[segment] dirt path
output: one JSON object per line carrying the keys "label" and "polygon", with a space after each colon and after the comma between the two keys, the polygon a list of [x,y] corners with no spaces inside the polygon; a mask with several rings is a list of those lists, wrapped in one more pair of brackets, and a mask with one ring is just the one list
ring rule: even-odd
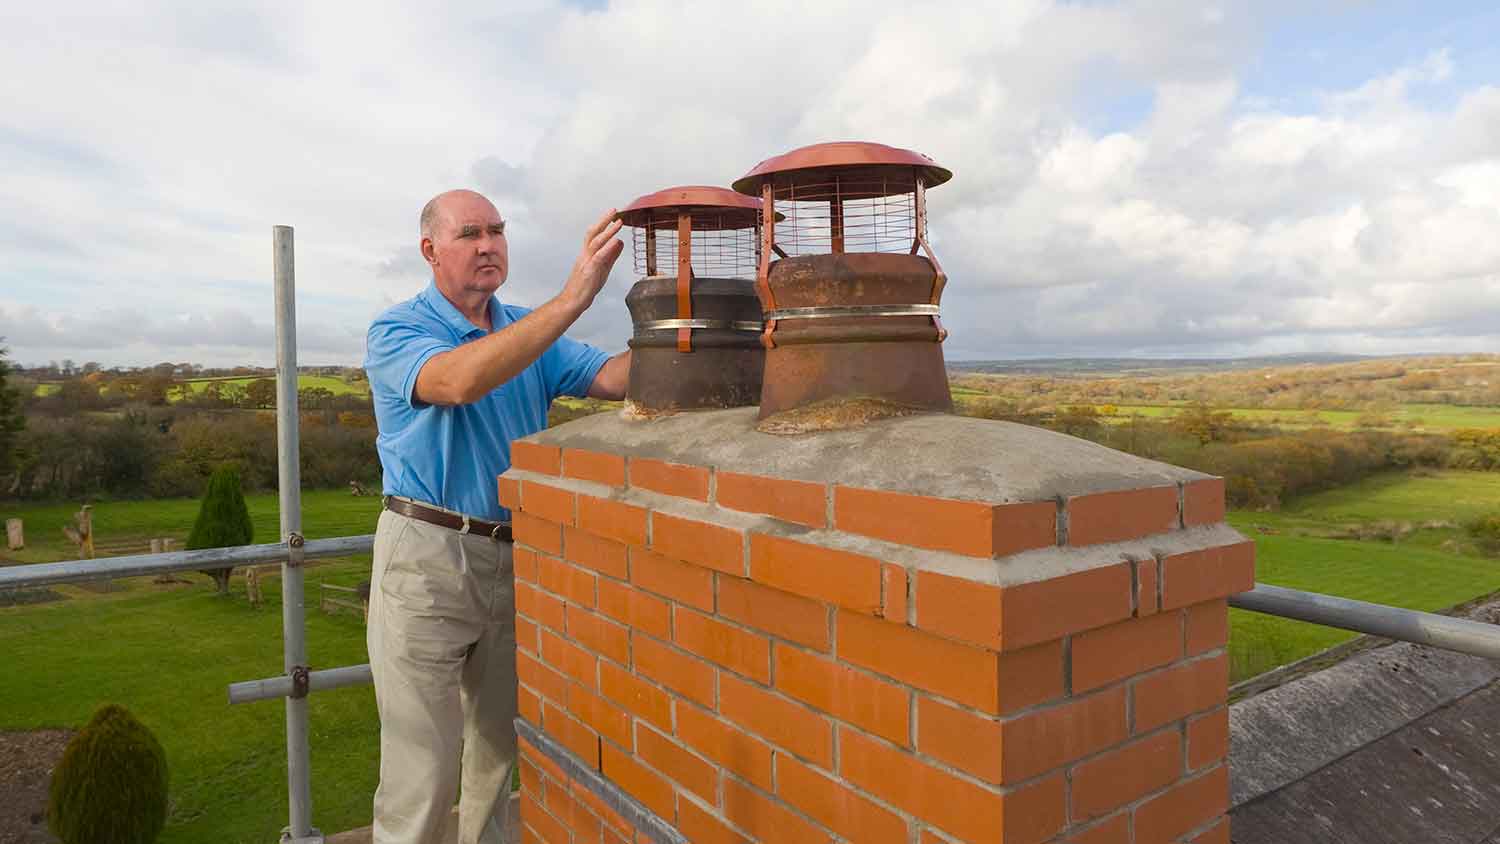
{"label": "dirt path", "polygon": [[0,732],[0,844],[54,844],[57,840],[48,832],[45,817],[49,782],[52,772],[74,730],[40,730],[27,732]]}

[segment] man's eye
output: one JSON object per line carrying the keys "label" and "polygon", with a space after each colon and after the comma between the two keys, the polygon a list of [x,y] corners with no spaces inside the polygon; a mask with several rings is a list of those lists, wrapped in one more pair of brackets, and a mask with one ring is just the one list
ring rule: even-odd
{"label": "man's eye", "polygon": [[506,227],[505,223],[501,223],[490,227],[491,234],[502,235],[505,233]]}

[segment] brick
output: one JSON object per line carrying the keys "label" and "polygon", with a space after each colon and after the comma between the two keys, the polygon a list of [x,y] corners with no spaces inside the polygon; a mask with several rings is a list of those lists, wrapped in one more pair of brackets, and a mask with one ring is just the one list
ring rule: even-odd
{"label": "brick", "polygon": [[631,458],[628,466],[631,487],[638,487],[668,495],[706,502],[709,496],[709,470],[701,466],[674,463],[648,458]]}
{"label": "brick", "polygon": [[1227,697],[1229,671],[1227,655],[1221,653],[1214,657],[1200,659],[1172,667],[1136,681],[1133,688],[1134,730],[1139,733],[1224,704]]}
{"label": "brick", "polygon": [[1165,611],[1225,597],[1254,588],[1254,542],[1248,540],[1235,544],[1162,557],[1162,607]]}
{"label": "brick", "polygon": [[1063,776],[1048,777],[1002,795],[914,759],[909,755],[846,728],[840,728],[840,774],[854,785],[966,842],[989,842],[993,844],[1033,844],[1050,839],[1064,828],[1065,798]]}
{"label": "brick", "polygon": [[1230,832],[1230,818],[1226,816],[1209,828],[1191,839],[1192,844],[1232,844]]}
{"label": "brick", "polygon": [[559,555],[562,550],[562,525],[545,520],[524,512],[512,512],[512,528],[515,541],[548,554]]}
{"label": "brick", "polygon": [[788,756],[777,754],[776,771],[777,796],[848,840],[873,844],[905,844],[908,840],[908,825],[901,817],[860,795],[849,787]]}
{"label": "brick", "polygon": [[1183,486],[1184,499],[1183,504],[1183,521],[1185,528],[1222,522],[1225,517],[1225,480],[1221,478],[1212,478],[1203,480],[1187,482]]}
{"label": "brick", "polygon": [[600,667],[600,693],[641,719],[667,731],[671,731],[671,700],[669,694],[629,672],[608,662],[601,662]]}
{"label": "brick", "polygon": [[574,640],[591,651],[623,665],[628,665],[630,661],[630,642],[628,629],[577,606],[567,606],[566,611],[567,634]]}
{"label": "brick", "polygon": [[826,768],[832,767],[833,732],[831,722],[819,713],[729,675],[720,674],[719,710],[724,717],[746,728],[752,733]]}
{"label": "brick", "polygon": [[523,795],[521,804],[522,822],[525,826],[529,827],[539,840],[548,844],[567,844],[571,839],[569,831],[562,823],[547,812],[542,805],[529,795]]}
{"label": "brick", "polygon": [[538,553],[532,549],[513,545],[512,558],[513,572],[515,577],[520,580],[533,582],[537,579],[538,563]]}
{"label": "brick", "polygon": [[565,630],[564,603],[559,599],[525,583],[515,583],[515,596],[517,612],[532,618],[540,625],[561,632]]}
{"label": "brick", "polygon": [[596,605],[597,598],[596,587],[596,576],[590,572],[554,557],[542,556],[539,560],[539,570],[538,583],[545,589],[575,604],[590,608]]}
{"label": "brick", "polygon": [[625,483],[625,457],[618,455],[572,448],[563,448],[561,454],[561,474],[566,477],[575,478],[616,487],[623,487]]}
{"label": "brick", "polygon": [[731,778],[726,778],[724,784],[723,810],[726,817],[737,826],[744,829],[761,841],[791,844],[826,844],[832,840],[830,836],[769,798]]}
{"label": "brick", "polygon": [[906,623],[908,618],[909,596],[908,574],[904,567],[888,563],[882,566],[882,604],[879,616],[897,623]]}
{"label": "brick", "polygon": [[997,712],[999,704],[999,661],[995,653],[940,638],[932,634],[840,609],[837,615],[837,652],[839,659],[987,712]]}
{"label": "brick", "polygon": [[1077,823],[1101,816],[1176,782],[1183,773],[1182,739],[1178,730],[1165,730],[1073,767],[1070,816]]}
{"label": "brick", "polygon": [[599,770],[600,744],[598,734],[560,708],[548,702],[543,702],[543,728],[593,770]]}
{"label": "brick", "polygon": [[585,807],[601,820],[605,826],[606,840],[610,831],[617,833],[623,840],[631,840],[635,834],[633,825],[586,788],[582,783],[575,780],[569,784],[570,793],[576,801]]}
{"label": "brick", "polygon": [[982,557],[1005,556],[1029,549],[1056,545],[1056,505],[1050,501],[999,505],[840,486],[834,486],[835,525],[838,529],[912,546]]}
{"label": "brick", "polygon": [[719,471],[717,475],[715,499],[718,505],[733,510],[768,515],[781,520],[817,528],[827,527],[828,491],[826,484],[766,477]]}
{"label": "brick", "polygon": [[716,767],[689,752],[671,739],[644,725],[638,724],[636,730],[636,753],[642,761],[693,793],[711,802],[717,801],[719,775]]}
{"label": "brick", "polygon": [[514,620],[517,645],[521,650],[534,654],[539,653],[539,632],[536,624],[528,619],[519,616]]}
{"label": "brick", "polygon": [[564,557],[569,561],[615,578],[623,580],[628,578],[628,567],[626,546],[573,527],[564,527]]}
{"label": "brick", "polygon": [[816,601],[733,577],[720,576],[717,585],[717,613],[726,618],[788,640],[825,652],[830,649],[831,609]]}
{"label": "brick", "polygon": [[751,844],[751,840],[736,832],[723,821],[691,800],[679,794],[678,803],[677,828],[687,839],[695,844]]}
{"label": "brick", "polygon": [[726,669],[769,684],[770,644],[766,637],[734,627],[716,619],[680,606],[674,609],[674,630],[673,641],[680,647]]}
{"label": "brick", "polygon": [[543,662],[561,671],[591,689],[597,688],[597,657],[573,643],[544,630],[542,634],[541,647]]}
{"label": "brick", "polygon": [[596,842],[601,839],[602,831],[602,825],[600,819],[581,803],[575,799],[570,799],[571,805],[571,811],[567,822],[574,835],[574,842]]}
{"label": "brick", "polygon": [[528,480],[523,483],[523,512],[548,521],[563,525],[574,525],[576,520],[576,496],[573,492]]}
{"label": "brick", "polygon": [[642,507],[610,499],[581,494],[578,497],[578,527],[590,533],[628,545],[645,545],[647,536],[647,510]]}
{"label": "brick", "polygon": [[994,784],[1007,784],[1024,781],[1127,740],[1126,690],[1122,687],[1001,722],[979,716],[926,697],[919,697],[917,750]]}
{"label": "brick", "polygon": [[917,627],[994,650],[1018,649],[1057,639],[1069,634],[1099,627],[1131,616],[1131,564],[1121,563],[1033,582],[1001,587],[926,571],[918,572],[916,587]]}
{"label": "brick", "polygon": [[517,673],[519,681],[559,706],[566,705],[568,681],[565,676],[523,652],[517,652]]}
{"label": "brick", "polygon": [[617,621],[662,639],[670,639],[670,605],[665,601],[647,594],[629,585],[602,578],[597,582],[598,610],[605,615]]}
{"label": "brick", "polygon": [[1071,641],[1072,675],[1072,689],[1074,693],[1091,690],[1175,661],[1182,656],[1182,620],[1179,613],[1153,615],[1143,619],[1133,619],[1077,635]]}
{"label": "brick", "polygon": [[675,705],[676,723],[676,735],[684,745],[718,763],[728,770],[767,791],[772,788],[772,748],[759,739],[741,731],[713,714],[679,702]]}
{"label": "brick", "polygon": [[1113,816],[1087,829],[1076,833],[1062,844],[1130,844],[1130,816],[1128,811]]}
{"label": "brick", "polygon": [[523,757],[537,767],[543,774],[559,784],[567,782],[568,777],[560,766],[544,755],[523,738],[518,738],[518,744]]}
{"label": "brick", "polygon": [[1185,639],[1186,655],[1193,656],[1226,646],[1228,641],[1229,629],[1229,620],[1227,602],[1224,598],[1188,607],[1185,611]]}
{"label": "brick", "polygon": [[627,753],[621,751],[611,745],[605,744],[602,750],[600,772],[663,818],[672,818],[675,806],[674,789],[668,780],[636,761]]}
{"label": "brick", "polygon": [[541,717],[541,698],[535,693],[524,687],[519,687],[517,692],[518,698],[518,714],[525,720],[535,726],[540,727]]}
{"label": "brick", "polygon": [[796,649],[777,644],[773,652],[775,685],[779,691],[862,729],[905,747],[911,747],[910,726],[911,693],[905,688],[883,681],[855,668]]}
{"label": "brick", "polygon": [[560,448],[521,440],[510,442],[510,463],[514,468],[554,476],[560,475],[561,457]]}
{"label": "brick", "polygon": [[1229,748],[1229,717],[1227,708],[1221,708],[1206,715],[1189,721],[1186,732],[1188,769],[1194,771],[1222,761],[1227,757]]}
{"label": "brick", "polygon": [[1009,714],[1025,708],[1060,698],[1064,693],[1064,675],[1065,663],[1063,645],[1061,640],[999,654],[999,714]]}
{"label": "brick", "polygon": [[652,530],[651,549],[670,558],[686,561],[708,568],[743,577],[746,572],[746,559],[743,531],[654,511],[652,515]]}
{"label": "brick", "polygon": [[521,792],[528,794],[535,795],[540,793],[542,786],[541,774],[536,767],[527,757],[521,756],[518,760],[518,766],[520,773]]}
{"label": "brick", "polygon": [[627,749],[632,748],[631,719],[627,713],[580,685],[575,684],[569,687],[568,711],[590,728],[604,737]]}
{"label": "brick", "polygon": [[500,476],[497,480],[497,495],[500,506],[510,510],[520,509],[520,483],[517,479]]}
{"label": "brick", "polygon": [[716,678],[713,666],[705,661],[677,650],[648,637],[637,635],[633,637],[633,666],[639,674],[709,708],[715,707],[716,695]]}
{"label": "brick", "polygon": [[1124,541],[1162,533],[1178,528],[1178,489],[1175,485],[1098,493],[1072,497],[1066,500],[1068,546],[1077,546]]}
{"label": "brick", "polygon": [[1135,834],[1137,842],[1167,842],[1208,823],[1226,812],[1228,807],[1228,767],[1220,766],[1194,779],[1179,784],[1163,794],[1153,798],[1135,809]]}
{"label": "brick", "polygon": [[1134,616],[1143,617],[1154,614],[1160,610],[1160,602],[1159,561],[1154,558],[1134,562],[1135,582],[1136,589]]}
{"label": "brick", "polygon": [[639,548],[632,548],[630,552],[631,582],[642,589],[670,598],[675,601],[707,611],[712,611],[714,604],[713,573],[706,569],[685,563]]}
{"label": "brick", "polygon": [[753,533],[750,539],[750,576],[753,580],[781,590],[871,615],[880,612],[882,583],[881,562],[875,558],[765,534]]}

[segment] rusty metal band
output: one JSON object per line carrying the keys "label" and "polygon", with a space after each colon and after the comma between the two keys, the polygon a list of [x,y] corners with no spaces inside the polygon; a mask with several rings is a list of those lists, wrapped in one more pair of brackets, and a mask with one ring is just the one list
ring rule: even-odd
{"label": "rusty metal band", "polygon": [[[691,291],[692,282],[691,249],[691,215],[685,211],[679,211],[677,223],[678,243],[677,313],[678,319],[688,319],[692,317]],[[692,352],[691,337],[691,330],[685,327],[678,330],[677,341],[678,351],[683,353]]]}
{"label": "rusty metal band", "polygon": [[764,323],[757,321],[742,321],[718,320],[695,318],[697,319],[669,319],[644,322],[635,326],[636,330],[643,331],[674,329],[716,329],[752,332],[761,332]]}
{"label": "rusty metal band", "polygon": [[913,304],[909,305],[887,305],[832,307],[813,307],[791,308],[768,311],[765,315],[766,321],[779,320],[814,319],[864,317],[926,316],[936,318],[940,315],[940,306],[933,304]]}

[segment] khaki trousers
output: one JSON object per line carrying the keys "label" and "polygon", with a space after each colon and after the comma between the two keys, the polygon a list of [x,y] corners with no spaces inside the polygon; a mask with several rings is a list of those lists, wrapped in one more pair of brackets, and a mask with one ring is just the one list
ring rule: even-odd
{"label": "khaki trousers", "polygon": [[374,844],[435,844],[443,839],[459,785],[458,844],[502,844],[517,748],[513,722],[517,700],[512,553],[510,543],[440,527],[383,510],[376,531],[367,638],[381,726],[380,783],[374,799]]}

